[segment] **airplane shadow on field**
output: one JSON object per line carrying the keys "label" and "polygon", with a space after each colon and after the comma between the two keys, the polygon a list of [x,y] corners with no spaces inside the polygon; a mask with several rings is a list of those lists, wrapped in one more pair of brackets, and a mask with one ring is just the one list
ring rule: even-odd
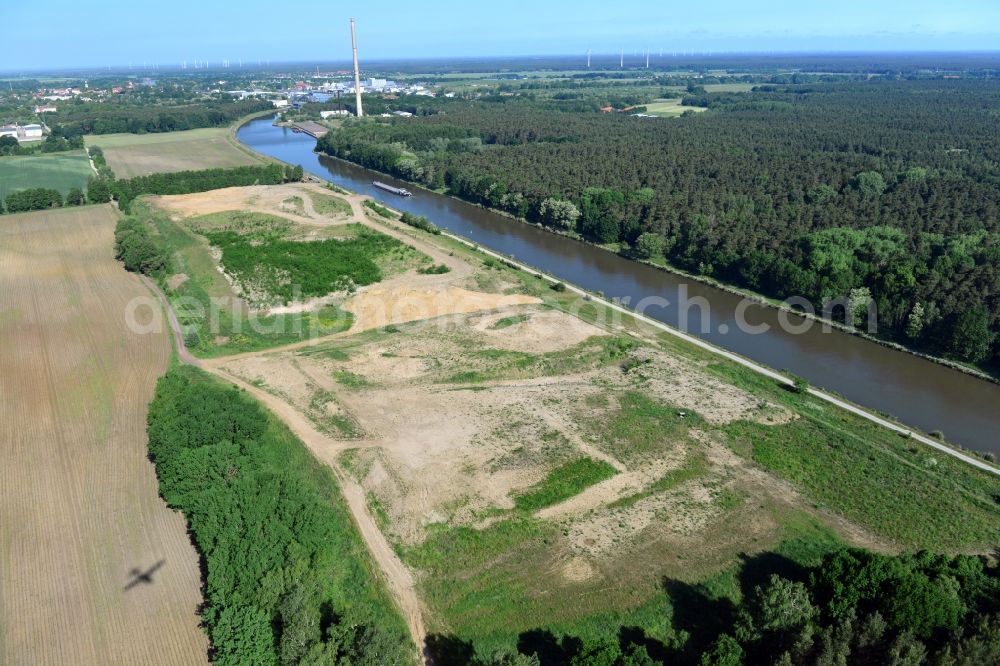
{"label": "airplane shadow on field", "polygon": [[165,564],[165,560],[161,559],[151,567],[143,571],[138,568],[133,568],[129,573],[132,578],[123,589],[127,591],[141,584],[149,585],[153,583],[153,574],[161,568]]}

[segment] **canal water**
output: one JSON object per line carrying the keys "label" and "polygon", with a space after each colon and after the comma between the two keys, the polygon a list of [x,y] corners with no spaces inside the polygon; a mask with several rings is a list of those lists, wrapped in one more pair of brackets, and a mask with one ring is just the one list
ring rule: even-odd
{"label": "canal water", "polygon": [[[372,187],[374,178],[402,188],[408,184],[358,166],[314,153],[315,139],[274,125],[269,117],[246,123],[237,133],[238,139],[253,150],[302,167],[308,172],[356,192],[367,194],[397,209],[423,215],[441,227],[563,279],[612,298],[627,298],[632,305],[652,299],[662,302],[644,308],[645,314],[776,369],[787,370],[808,380],[812,385],[836,392],[857,403],[929,432],[941,430],[948,440],[969,448],[1000,454],[1000,386],[906,353],[897,351],[843,332],[826,330],[816,321],[806,332],[796,333],[784,329],[775,309],[753,304],[737,319],[740,297],[710,286],[628,260],[595,247],[553,234],[456,199],[412,187],[413,197],[403,198]],[[704,298],[710,305],[706,327],[699,307],[678,308],[684,294],[688,300]],[[769,326],[767,333],[753,334],[741,329],[737,321]],[[792,315],[791,323],[802,321]]]}

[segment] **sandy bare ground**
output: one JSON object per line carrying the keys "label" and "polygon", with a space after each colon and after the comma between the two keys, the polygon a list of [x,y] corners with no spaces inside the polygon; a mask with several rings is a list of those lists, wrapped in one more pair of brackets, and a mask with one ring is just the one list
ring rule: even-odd
{"label": "sandy bare ground", "polygon": [[[8,216],[0,229],[0,458],[0,664],[205,663],[208,645],[195,611],[201,600],[197,556],[187,537],[183,516],[168,510],[158,496],[153,466],[146,458],[145,416],[157,377],[165,370],[170,351],[166,334],[136,335],[126,329],[123,314],[130,298],[150,295],[138,278],[123,271],[112,258],[114,211],[108,205]],[[136,582],[132,571],[149,572],[150,583]]]}
{"label": "sandy bare ground", "polygon": [[[404,224],[387,220],[376,222],[366,215],[362,204],[367,198],[360,195],[338,195],[314,183],[297,183],[293,184],[234,187],[182,195],[149,196],[146,200],[172,213],[175,219],[180,219],[230,211],[247,211],[279,216],[301,225],[320,227],[335,227],[353,223],[357,223],[390,236],[413,247],[431,258],[434,263],[447,265],[452,271],[448,274],[418,276],[426,283],[436,284],[442,281],[452,284],[472,273],[472,268],[467,261],[444,250]],[[327,217],[315,210],[310,194],[336,196],[347,201],[351,206],[354,215],[348,217],[341,216]],[[284,201],[292,197],[301,197],[305,216],[290,211]]]}
{"label": "sandy bare ground", "polygon": [[[468,368],[470,350],[558,351],[607,333],[568,314],[535,305],[516,306],[414,324],[403,333],[351,349],[349,360],[338,362],[321,355],[283,352],[232,357],[212,361],[227,373],[262,387],[302,414],[309,415],[316,398],[315,385],[337,398],[337,409],[351,415],[363,433],[360,439],[342,438],[342,445],[328,445],[325,458],[338,449],[357,448],[363,473],[359,480],[376,495],[389,516],[391,537],[407,544],[420,543],[428,525],[441,522],[481,526],[492,509],[512,509],[514,495],[542,479],[551,467],[581,455],[610,464],[618,474],[536,515],[546,520],[574,519],[636,493],[682,464],[689,451],[679,444],[653,460],[622,461],[606,443],[595,445],[578,425],[582,415],[596,413],[585,401],[611,390],[628,390],[640,384],[648,395],[700,412],[711,424],[764,415],[777,424],[790,416],[774,405],[762,405],[749,394],[716,381],[693,364],[654,350],[638,349],[635,353],[649,379],[623,373],[617,365],[582,373],[476,382],[472,387],[439,382],[454,368]],[[340,369],[362,378],[368,386],[358,391],[346,390],[332,379]],[[651,523],[651,518],[638,518],[639,532]],[[538,443],[547,438],[560,444],[544,447]],[[517,323],[496,328],[503,319]]]}

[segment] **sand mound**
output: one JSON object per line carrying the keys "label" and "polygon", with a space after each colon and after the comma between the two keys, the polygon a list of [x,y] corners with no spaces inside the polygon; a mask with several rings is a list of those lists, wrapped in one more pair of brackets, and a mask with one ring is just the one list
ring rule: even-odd
{"label": "sand mound", "polygon": [[[388,288],[375,287],[362,290],[344,304],[344,309],[355,315],[354,332],[412,321],[434,319],[457,314],[463,314],[518,305],[541,303],[540,299],[523,295],[509,295],[475,292],[460,288],[432,289],[421,290],[402,287]],[[448,325],[446,320],[441,325]]]}

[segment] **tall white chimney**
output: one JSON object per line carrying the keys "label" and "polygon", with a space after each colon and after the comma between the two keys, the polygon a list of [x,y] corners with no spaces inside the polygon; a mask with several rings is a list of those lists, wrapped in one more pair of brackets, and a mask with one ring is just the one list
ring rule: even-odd
{"label": "tall white chimney", "polygon": [[356,100],[356,113],[357,117],[363,117],[362,98],[360,84],[360,78],[358,60],[355,22],[354,18],[350,18],[354,71],[354,76]]}

